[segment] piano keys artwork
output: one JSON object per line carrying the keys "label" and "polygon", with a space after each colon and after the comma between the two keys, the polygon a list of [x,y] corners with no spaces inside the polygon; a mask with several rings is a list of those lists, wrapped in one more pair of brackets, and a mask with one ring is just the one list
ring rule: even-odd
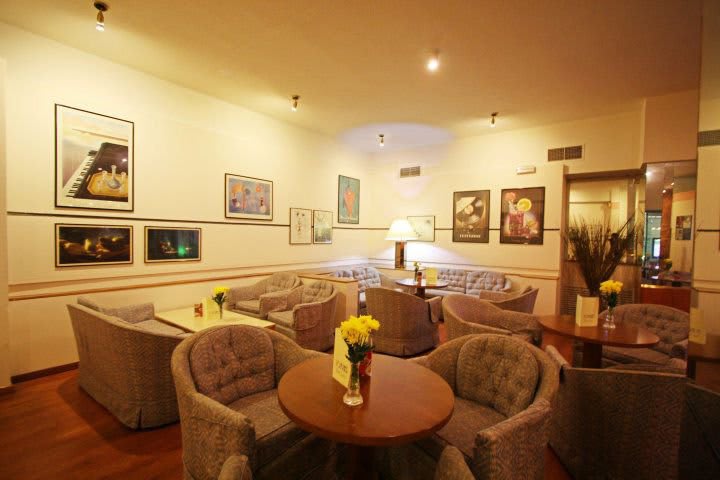
{"label": "piano keys artwork", "polygon": [[133,249],[133,226],[111,226],[66,224],[55,224],[56,233],[55,237],[56,249],[56,267],[119,264],[130,264],[134,261],[132,255]]}
{"label": "piano keys artwork", "polygon": [[133,170],[134,166],[133,149],[134,123],[129,121],[55,104],[56,122],[56,207],[67,207],[133,211]]}

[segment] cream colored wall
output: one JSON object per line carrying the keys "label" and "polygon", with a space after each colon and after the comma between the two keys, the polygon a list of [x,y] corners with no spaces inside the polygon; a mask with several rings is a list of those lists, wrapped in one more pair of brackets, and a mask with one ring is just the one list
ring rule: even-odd
{"label": "cream colored wall", "polygon": [[[211,279],[271,269],[298,269],[363,261],[368,257],[364,230],[335,230],[332,245],[289,246],[289,207],[337,211],[337,174],[359,178],[363,187],[369,183],[363,158],[329,138],[212,98],[0,23],[0,58],[7,60],[6,115],[13,120],[7,124],[7,189],[10,308],[9,321],[12,375],[76,361],[75,346],[64,304],[75,299],[74,295],[31,300],[21,299],[50,293],[59,294],[103,287],[108,289],[192,279],[211,280],[189,285],[123,290],[117,294],[126,302],[153,300],[159,309],[188,305],[218,282]],[[54,208],[54,104],[58,103],[130,120],[135,123],[135,212],[122,212]],[[135,262],[131,265],[54,268],[54,226],[55,222],[133,225]],[[274,226],[227,224],[223,212],[225,172],[268,179],[274,181]],[[143,264],[143,227],[147,225],[202,227],[202,262]],[[361,194],[361,223],[351,229],[370,224],[369,196]],[[192,220],[188,223],[160,222],[156,219]]]}
{"label": "cream colored wall", "polygon": [[5,61],[0,58],[0,186],[0,388],[10,385],[10,338],[8,314],[7,265],[7,249],[1,245],[7,245],[6,189],[6,179],[5,132]]}
{"label": "cream colored wall", "polygon": [[698,107],[698,90],[691,90],[663,96],[647,98],[645,104],[644,149],[644,162],[648,163],[695,159],[697,155]]}
{"label": "cream colored wall", "polygon": [[597,221],[602,222],[608,221],[611,228],[619,228],[627,221],[628,213],[628,183],[627,179],[585,182],[579,181],[571,183],[568,191],[569,209],[569,222],[576,218],[582,218],[587,222]]}

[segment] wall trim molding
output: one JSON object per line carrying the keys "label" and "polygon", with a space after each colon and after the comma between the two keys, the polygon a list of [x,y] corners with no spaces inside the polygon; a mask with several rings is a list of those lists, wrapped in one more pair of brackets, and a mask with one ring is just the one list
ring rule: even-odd
{"label": "wall trim molding", "polygon": [[43,377],[76,369],[79,367],[79,362],[73,362],[71,363],[65,364],[25,373],[12,376],[10,381],[15,384]]}
{"label": "wall trim molding", "polygon": [[[524,278],[548,280],[558,281],[560,276],[560,271],[553,269],[524,269],[515,267],[496,265],[481,265],[473,264],[451,263],[430,262],[422,260],[417,260],[425,266],[431,266],[441,268],[453,268],[473,270],[480,270],[485,269],[495,271],[501,271],[508,275]],[[368,258],[369,263],[377,262],[374,266],[378,268],[394,269],[394,259],[374,258]],[[410,265],[416,260],[407,259],[406,263]],[[408,268],[408,271],[413,270]]]}

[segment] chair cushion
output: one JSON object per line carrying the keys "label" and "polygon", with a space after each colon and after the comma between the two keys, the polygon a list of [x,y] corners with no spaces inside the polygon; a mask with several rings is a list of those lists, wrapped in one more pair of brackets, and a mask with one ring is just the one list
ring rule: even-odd
{"label": "chair cushion", "polygon": [[449,292],[454,292],[465,293],[466,289],[466,280],[467,274],[466,270],[442,268],[438,270],[438,279],[446,281],[450,284],[445,289]]}
{"label": "chair cushion", "polygon": [[266,293],[270,293],[278,291],[290,290],[300,284],[299,278],[294,274],[283,272],[279,272],[272,275],[269,279],[266,288]]}
{"label": "chair cushion", "polygon": [[482,335],[466,342],[461,349],[457,361],[457,378],[456,382],[457,396],[474,401],[493,409],[508,417],[514,415],[528,407],[534,397],[539,377],[539,369],[537,361],[524,342],[509,337],[493,335]]}
{"label": "chair cushion", "polygon": [[603,357],[615,362],[625,364],[630,364],[634,363],[643,364],[651,364],[664,365],[670,360],[666,354],[650,348],[634,348],[612,347],[607,346],[603,348]]}
{"label": "chair cushion", "polygon": [[478,295],[481,290],[491,290],[500,291],[505,288],[506,281],[504,273],[499,272],[481,271],[472,271],[467,274],[466,293],[472,295]]}
{"label": "chair cushion", "polygon": [[323,281],[319,281],[303,287],[302,292],[301,303],[310,303],[322,301],[332,295],[334,288],[329,282]]}
{"label": "chair cushion", "polygon": [[469,459],[473,459],[473,452],[477,433],[506,419],[504,415],[488,407],[456,396],[452,416],[449,422],[432,437],[418,442],[419,446],[434,458],[438,459],[447,445],[452,445],[458,448]]}
{"label": "chair cushion", "polygon": [[181,329],[153,319],[147,320],[136,323],[135,326],[147,331],[154,333],[177,336],[186,333],[185,331]]}
{"label": "chair cushion", "polygon": [[293,311],[289,310],[287,311],[275,312],[271,312],[268,316],[268,320],[287,328],[292,328],[294,318],[293,315]]}
{"label": "chair cushion", "polygon": [[243,326],[234,326],[203,332],[193,345],[189,355],[190,368],[198,391],[203,394],[223,404],[227,405],[243,397],[275,388],[274,353],[272,342],[267,334],[261,329]]}
{"label": "chair cushion", "polygon": [[238,310],[250,312],[257,314],[259,314],[260,310],[260,302],[258,298],[253,300],[244,300],[236,302],[235,308]]}
{"label": "chair cushion", "polygon": [[271,389],[265,391],[249,395],[230,403],[228,407],[247,416],[254,424],[256,437],[257,469],[279,456],[308,435],[298,427],[282,412],[277,399],[277,389]]}
{"label": "chair cushion", "polygon": [[354,278],[358,280],[358,291],[362,293],[368,288],[377,287],[381,287],[381,280],[379,271],[372,267],[357,267],[352,269]]}

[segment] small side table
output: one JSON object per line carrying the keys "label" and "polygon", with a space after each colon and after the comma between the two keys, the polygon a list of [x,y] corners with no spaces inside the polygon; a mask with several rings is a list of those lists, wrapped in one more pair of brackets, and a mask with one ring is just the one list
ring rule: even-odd
{"label": "small side table", "polygon": [[415,279],[405,278],[404,279],[396,280],[396,284],[407,287],[415,288],[415,295],[421,298],[425,298],[425,288],[440,289],[445,288],[449,286],[449,282],[442,280],[438,280],[433,283],[428,283],[426,279],[424,279],[418,283]]}

